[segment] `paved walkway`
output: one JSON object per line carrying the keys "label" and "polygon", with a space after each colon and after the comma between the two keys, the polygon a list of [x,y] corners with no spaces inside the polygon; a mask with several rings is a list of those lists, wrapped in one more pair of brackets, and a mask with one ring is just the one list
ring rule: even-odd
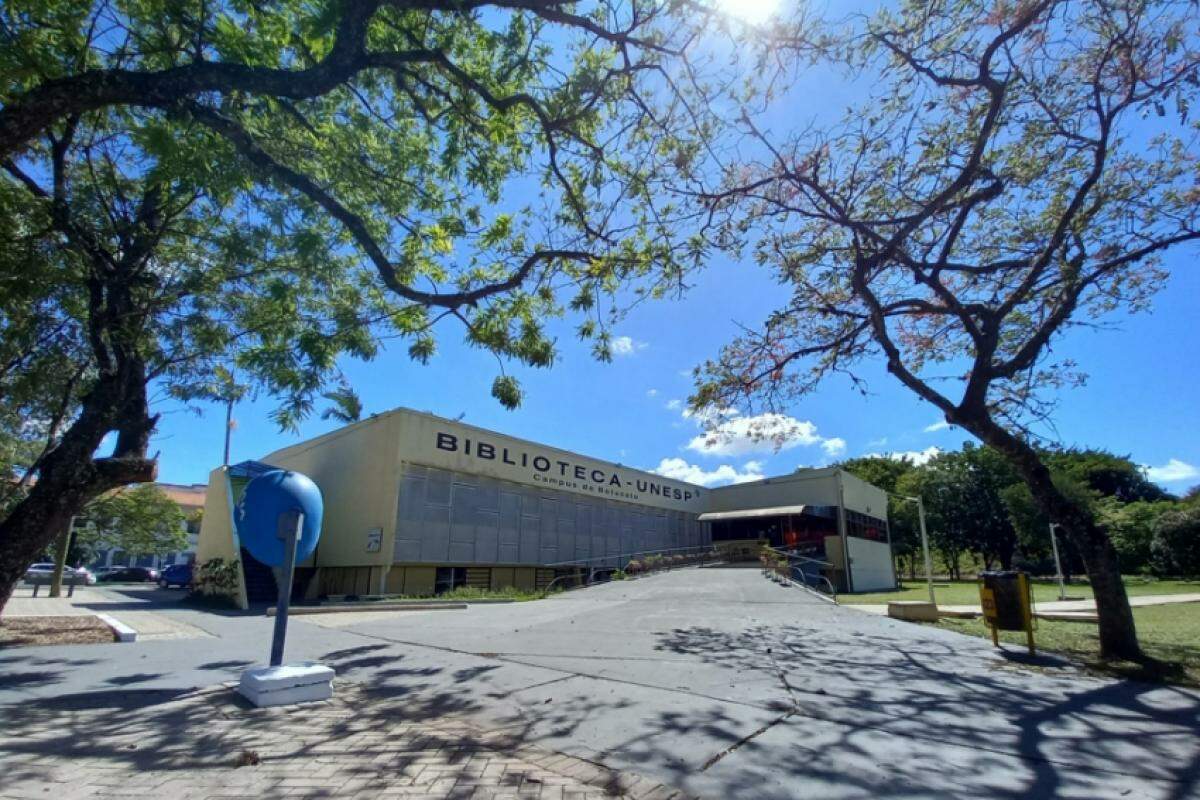
{"label": "paved walkway", "polygon": [[210,636],[204,630],[156,610],[162,603],[154,599],[164,593],[174,605],[182,593],[165,593],[150,586],[124,591],[99,586],[77,587],[73,595],[56,598],[48,597],[48,586],[40,586],[38,597],[33,597],[33,586],[19,585],[3,610],[5,617],[48,616],[86,616],[103,613],[115,618],[137,631],[139,638],[145,640],[198,638]]}
{"label": "paved walkway", "polygon": [[[1038,601],[1034,603],[1035,614],[1046,613],[1078,614],[1082,617],[1095,615],[1096,607],[1093,599],[1062,601]],[[1132,607],[1138,607],[1200,602],[1200,593],[1130,596],[1128,601]],[[869,613],[887,616],[887,604],[865,604],[843,603],[847,607],[857,609]],[[940,610],[961,613],[981,614],[981,607],[977,605],[938,604]]]}
{"label": "paved walkway", "polygon": [[182,698],[115,711],[110,698],[97,694],[90,703],[15,709],[0,734],[0,753],[4,766],[0,795],[3,800],[158,797],[167,800],[223,800],[265,798],[362,798],[372,800],[496,800],[522,798],[533,800],[600,800],[605,797],[638,800],[675,800],[684,796],[653,781],[522,743],[504,730],[486,731],[453,716],[418,720],[403,696],[381,694],[342,682],[334,700],[288,708],[256,709],[225,687],[203,690]]}
{"label": "paved walkway", "polygon": [[[628,772],[708,800],[910,800],[914,798],[1046,798],[1180,800],[1200,797],[1200,693],[1182,688],[1090,677],[1063,659],[1042,654],[1030,661],[1021,648],[995,648],[984,639],[857,612],[766,581],[756,569],[682,570],[593,588],[536,602],[378,616],[347,627],[326,628],[298,616],[289,626],[287,658],[321,660],[364,693],[350,704],[361,733],[403,723],[468,722],[484,731],[503,731],[513,743]],[[0,735],[12,737],[0,752],[0,789],[14,773],[7,762],[28,755],[25,724],[59,729],[52,745],[67,768],[78,759],[114,758],[110,740],[175,697],[190,702],[190,690],[227,681],[266,656],[273,618],[162,608],[157,612],[208,631],[211,638],[0,650]],[[178,717],[159,726],[168,733],[129,742],[147,750],[145,766],[154,766],[155,747],[175,756],[197,746],[195,726]],[[213,742],[228,741],[225,758],[236,758],[243,746],[213,722]],[[77,722],[75,713],[100,704],[109,710]],[[403,796],[379,784],[372,798]],[[287,736],[304,741],[304,724],[298,721]],[[346,733],[346,758],[361,744]],[[274,724],[266,715],[255,729],[269,733]],[[175,784],[154,796],[177,798]],[[43,747],[41,765],[56,763]]]}

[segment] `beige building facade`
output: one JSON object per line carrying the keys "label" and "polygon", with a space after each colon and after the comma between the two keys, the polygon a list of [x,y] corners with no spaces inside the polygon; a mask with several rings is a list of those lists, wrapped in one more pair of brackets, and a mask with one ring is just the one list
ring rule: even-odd
{"label": "beige building facade", "polygon": [[[314,556],[298,568],[296,594],[308,597],[387,594],[428,595],[459,587],[535,589],[562,575],[622,567],[635,555],[654,552],[679,552],[710,547],[715,537],[783,537],[805,520],[838,540],[838,547],[809,548],[838,551],[842,563],[863,564],[863,576],[886,567],[888,585],[895,583],[886,533],[886,494],[839,470],[812,470],[752,483],[710,489],[408,409],[396,409],[264,456],[259,460],[212,471],[196,560],[241,559],[245,568],[237,596],[239,604],[267,599],[261,572],[239,545],[233,517],[244,486],[256,474],[273,467],[308,475],[320,487],[324,502],[323,532]],[[728,515],[710,523],[707,515],[787,506],[794,524],[771,518],[775,528]],[[842,542],[853,525],[844,512],[842,508],[875,521],[873,531],[885,531],[862,546]]]}

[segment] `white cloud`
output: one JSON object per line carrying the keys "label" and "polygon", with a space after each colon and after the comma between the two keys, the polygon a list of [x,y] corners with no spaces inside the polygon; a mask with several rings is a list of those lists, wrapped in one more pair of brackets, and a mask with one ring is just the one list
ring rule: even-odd
{"label": "white cloud", "polygon": [[647,342],[636,341],[628,336],[619,336],[611,339],[611,350],[614,355],[619,356],[629,356],[648,347]]}
{"label": "white cloud", "polygon": [[[820,445],[828,454],[834,455],[845,449],[845,441],[836,437],[820,436],[814,423],[777,413],[765,413],[750,417],[741,416],[735,409],[720,409],[695,416],[698,423],[707,425],[707,429],[689,441],[687,449],[707,455],[740,456],[754,453],[780,451],[802,446]],[[692,418],[690,411],[684,410],[684,418]]]}
{"label": "white cloud", "polygon": [[829,457],[836,457],[844,453],[846,449],[846,444],[845,440],[839,437],[832,437],[824,440],[821,444],[822,449]]}
{"label": "white cloud", "polygon": [[1176,458],[1170,458],[1165,465],[1154,467],[1146,465],[1144,468],[1149,479],[1158,483],[1172,483],[1200,479],[1200,468]]}
{"label": "white cloud", "polygon": [[871,441],[867,443],[867,447],[882,447],[888,443],[888,439],[886,436]]}
{"label": "white cloud", "polygon": [[941,449],[935,446],[930,446],[924,450],[918,451],[897,451],[885,453],[875,452],[866,453],[862,456],[868,458],[889,458],[895,460],[907,460],[915,465],[920,466],[925,464],[934,457],[942,453]]}
{"label": "white cloud", "polygon": [[922,430],[926,433],[931,433],[946,430],[952,427],[949,423],[944,420],[937,421],[927,426]]}
{"label": "white cloud", "polygon": [[762,479],[766,476],[762,472],[762,461],[749,461],[744,464],[741,472],[728,463],[711,470],[706,470],[699,466],[691,464],[680,457],[662,459],[657,467],[650,471],[663,476],[707,487],[721,484],[740,483]]}
{"label": "white cloud", "polygon": [[671,399],[665,404],[665,408],[673,411],[681,409],[682,405],[682,401],[678,399]]}
{"label": "white cloud", "polygon": [[653,398],[657,396],[659,392],[656,388],[652,388],[646,391],[647,397]]}

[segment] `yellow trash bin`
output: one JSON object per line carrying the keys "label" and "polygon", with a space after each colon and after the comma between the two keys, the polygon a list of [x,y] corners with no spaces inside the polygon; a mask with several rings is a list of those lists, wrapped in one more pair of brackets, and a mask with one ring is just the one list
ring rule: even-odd
{"label": "yellow trash bin", "polygon": [[1027,642],[1030,654],[1034,654],[1033,623],[1031,587],[1027,574],[1016,571],[987,571],[979,574],[981,604],[985,623],[991,630],[994,645],[999,646],[998,631],[1003,630],[1024,630],[1027,635]]}

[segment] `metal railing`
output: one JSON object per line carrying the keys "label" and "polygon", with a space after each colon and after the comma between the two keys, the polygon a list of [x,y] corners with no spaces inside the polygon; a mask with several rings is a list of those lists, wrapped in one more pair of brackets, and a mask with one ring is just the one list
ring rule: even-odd
{"label": "metal railing", "polygon": [[[803,568],[807,565],[816,565],[822,568],[836,569],[836,565],[829,562],[792,553],[786,550],[769,546],[763,546],[765,550],[788,559],[788,579],[811,590],[825,593],[836,602],[836,587],[830,579],[822,574],[811,573]],[[817,586],[813,586],[813,581],[817,582]],[[797,580],[797,572],[801,578]],[[822,584],[826,588],[819,588]]]}
{"label": "metal railing", "polygon": [[[667,556],[696,554],[702,556],[698,561],[694,560],[679,564],[678,567],[693,566],[720,560],[720,554],[710,545],[702,545],[688,547],[647,550],[546,564],[546,568],[580,567],[587,569],[586,577],[582,581],[582,586],[611,582],[611,576],[597,581],[597,574],[604,572],[610,573],[625,569],[632,560],[644,560],[652,556]],[[580,574],[566,574],[557,576],[548,583],[541,591],[542,598],[548,596],[552,587],[561,581],[581,580]],[[665,571],[673,568],[677,565],[667,565],[661,568]]]}
{"label": "metal railing", "polygon": [[682,555],[693,553],[718,555],[711,544],[686,547],[634,551],[613,555],[598,556],[591,558],[549,563],[543,566],[550,568],[555,568],[575,566],[588,566],[594,564],[604,565],[608,562],[612,564],[614,569],[621,568],[632,560],[645,558],[651,556]]}

